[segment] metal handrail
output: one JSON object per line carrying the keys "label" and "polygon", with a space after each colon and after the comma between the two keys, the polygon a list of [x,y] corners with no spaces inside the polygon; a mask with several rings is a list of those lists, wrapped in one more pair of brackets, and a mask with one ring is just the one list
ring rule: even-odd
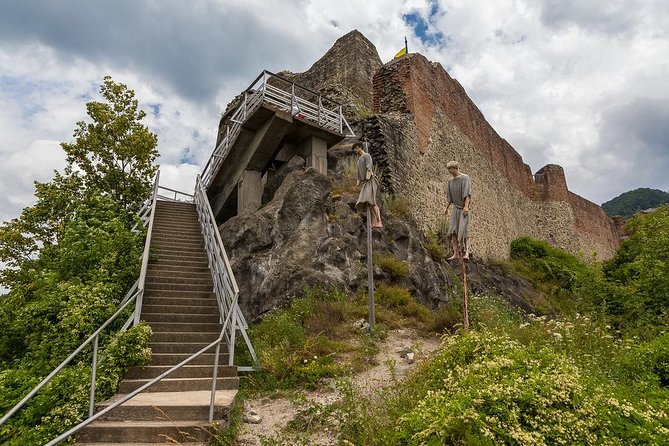
{"label": "metal handrail", "polygon": [[[264,103],[277,107],[303,119],[314,122],[320,127],[343,134],[345,126],[349,133],[347,136],[356,136],[343,115],[343,108],[341,103],[324,97],[319,93],[265,70],[260,74],[243,93],[243,99],[240,105],[223,116],[223,120],[230,115],[230,124],[220,131],[226,133],[217,144],[202,172],[202,183],[205,190],[209,188],[224,159],[240,133],[242,125],[251,114]],[[272,79],[275,83],[284,83],[290,86],[289,90],[271,84]],[[312,96],[317,99],[317,103],[308,100],[304,96]],[[324,105],[324,100],[335,105],[330,108]]]}
{"label": "metal handrail", "polygon": [[[155,384],[175,371],[179,369],[215,346],[216,346],[216,353],[213,377],[212,391],[209,416],[209,423],[213,423],[213,415],[215,399],[217,370],[218,366],[218,357],[220,353],[220,344],[224,339],[227,326],[230,321],[230,316],[234,313],[229,313],[223,324],[221,332],[218,338],[200,350],[160,375],[99,412],[75,426],[43,446],[54,446],[77,432],[132,398]],[[236,306],[237,302],[235,297],[234,305]]]}
{"label": "metal handrail", "polygon": [[257,362],[256,354],[246,331],[248,327],[242,312],[237,304],[239,289],[226,252],[216,224],[215,218],[206,195],[200,176],[198,174],[196,181],[194,199],[205,243],[209,266],[212,274],[213,283],[221,318],[227,320],[232,314],[232,321],[225,335],[229,348],[229,365],[234,365],[234,347],[236,331],[240,330],[253,360]]}
{"label": "metal handrail", "polygon": [[[158,193],[156,197],[166,201],[171,201],[175,202],[178,201],[193,202],[193,195],[191,194],[167,187],[163,186],[158,186],[159,191],[164,190],[174,193],[174,198]],[[177,198],[180,195],[186,196],[186,200],[180,200]]]}
{"label": "metal handrail", "polygon": [[93,349],[92,368],[91,387],[89,399],[89,417],[93,415],[95,397],[96,373],[98,362],[97,354],[99,345],[99,337],[103,330],[109,326],[132,302],[136,303],[134,312],[119,331],[125,331],[130,325],[132,321],[135,321],[135,326],[139,321],[139,314],[141,311],[141,301],[143,293],[143,280],[146,275],[146,269],[148,262],[151,228],[153,223],[153,219],[158,185],[159,177],[159,171],[155,177],[152,197],[150,203],[149,231],[146,238],[144,252],[142,256],[142,268],[140,272],[140,277],[133,285],[123,298],[117,311],[109,318],[92,334],[85,341],[18,403],[0,419],[0,425],[4,424],[8,419],[18,411],[40,390],[47,384],[63,369],[85,348],[92,342],[94,343]]}
{"label": "metal handrail", "polygon": [[138,284],[139,295],[137,299],[134,317],[133,325],[137,325],[140,321],[144,290],[149,258],[153,226],[155,215],[156,204],[159,186],[160,171],[158,171],[155,177],[150,209],[151,209],[148,221],[148,226],[144,249],[142,256],[142,262]]}
{"label": "metal handrail", "polygon": [[28,394],[8,412],[0,420],[0,425],[4,424],[9,418],[19,410],[40,390],[47,384],[79,353],[93,341],[95,341],[94,354],[94,364],[96,365],[96,358],[98,343],[98,338],[102,331],[118,317],[135,299],[138,293],[137,292],[129,299],[102,325],[85,341],[45,378]]}

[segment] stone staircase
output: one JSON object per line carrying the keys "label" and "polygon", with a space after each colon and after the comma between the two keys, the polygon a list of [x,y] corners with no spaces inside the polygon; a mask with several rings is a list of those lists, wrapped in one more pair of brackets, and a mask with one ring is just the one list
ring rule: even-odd
{"label": "stone staircase", "polygon": [[[129,371],[120,385],[119,394],[98,406],[97,410],[101,410],[174,366],[216,339],[220,334],[221,328],[218,309],[195,205],[179,202],[157,201],[151,243],[152,253],[147,272],[141,319],[149,324],[153,331],[151,342],[152,355],[150,364],[144,368],[134,367]],[[135,445],[187,443],[193,445],[204,445],[213,437],[208,423],[214,358],[214,348],[210,352],[204,354],[85,428],[77,434],[77,444],[92,445]],[[237,392],[238,380],[236,367],[228,366],[228,350],[222,346],[219,361],[214,419],[224,427],[228,425],[230,408]]]}

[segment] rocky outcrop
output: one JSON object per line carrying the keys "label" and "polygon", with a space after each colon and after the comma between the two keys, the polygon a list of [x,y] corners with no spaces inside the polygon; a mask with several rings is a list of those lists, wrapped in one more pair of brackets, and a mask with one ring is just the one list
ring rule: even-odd
{"label": "rocky outcrop", "polygon": [[[252,320],[275,308],[287,305],[293,297],[301,295],[305,287],[310,286],[338,289],[351,293],[366,289],[367,238],[364,218],[354,211],[357,193],[333,193],[333,184],[340,184],[341,176],[332,172],[326,177],[312,168],[300,169],[289,172],[270,202],[258,211],[239,214],[220,226],[219,230],[240,289],[240,304],[247,318]],[[428,249],[425,235],[412,221],[396,217],[383,212],[384,230],[373,232],[373,250],[375,254],[395,257],[409,266],[408,276],[400,281],[418,301],[435,309],[450,299],[460,299],[458,277],[461,268],[433,258]],[[492,269],[479,262],[473,262],[472,288],[477,292],[487,291],[507,296],[510,301],[529,311],[536,311],[523,298],[538,300],[537,295],[526,282],[507,276],[501,269]],[[374,271],[376,283],[396,281],[376,265]]]}
{"label": "rocky outcrop", "polygon": [[294,75],[292,79],[296,83],[312,89],[343,104],[346,116],[354,119],[359,116],[365,116],[371,114],[372,106],[373,76],[382,65],[382,63],[375,47],[360,31],[353,30],[337,40],[331,49],[305,72]]}
{"label": "rocky outcrop", "polygon": [[[270,202],[258,211],[237,215],[218,227],[240,287],[240,303],[246,315],[254,318],[276,307],[282,306],[309,285],[330,288],[337,288],[352,292],[366,285],[365,273],[367,241],[363,218],[354,211],[357,194],[332,195],[333,180],[310,168],[289,173]],[[419,301],[434,307],[447,300],[457,289],[452,282],[454,276],[447,265],[434,261],[425,247],[425,239],[420,230],[410,223],[389,215],[384,215],[385,227],[383,231],[374,231],[373,248],[375,253],[391,254],[409,265],[409,273],[405,285]],[[389,280],[381,269],[375,268],[376,280]]]}

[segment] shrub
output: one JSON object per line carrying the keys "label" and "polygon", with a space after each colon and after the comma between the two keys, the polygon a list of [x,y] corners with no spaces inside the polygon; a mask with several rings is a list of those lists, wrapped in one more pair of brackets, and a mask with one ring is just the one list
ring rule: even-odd
{"label": "shrub", "polygon": [[410,217],[411,213],[411,204],[409,200],[405,197],[400,195],[392,195],[388,194],[383,196],[383,202],[386,209],[390,214],[400,218],[406,219]]}
{"label": "shrub", "polygon": [[275,311],[265,316],[260,323],[252,327],[249,331],[262,370],[251,377],[252,386],[261,389],[291,388],[297,386],[312,388],[324,377],[334,377],[346,373],[346,369],[334,360],[348,347],[325,336],[337,337],[349,316],[351,304],[343,293],[315,288],[306,288],[302,297],[293,300],[292,305],[288,308]]}
{"label": "shrub", "polygon": [[525,346],[504,336],[476,333],[470,333],[445,339],[443,347],[433,360],[425,364],[411,380],[417,392],[413,395],[417,404],[399,419],[396,443],[409,445],[428,444],[544,445],[553,444],[643,444],[656,443],[669,434],[667,413],[642,401],[631,401],[615,396],[615,392],[589,380],[575,363],[547,346],[539,347]]}
{"label": "shrub", "polygon": [[412,297],[410,292],[406,289],[398,286],[388,285],[381,283],[376,289],[375,294],[375,298],[379,305],[396,310],[402,315],[408,317],[412,317],[421,321],[429,321],[431,317],[430,310],[426,307],[417,303]]}
{"label": "shrub", "polygon": [[453,332],[455,328],[463,324],[464,317],[461,302],[459,299],[451,299],[440,307],[437,310],[433,315],[432,321],[429,326],[429,331],[436,333]]}
{"label": "shrub", "polygon": [[409,264],[398,259],[394,256],[389,254],[387,255],[378,254],[374,256],[373,262],[380,268],[393,280],[401,280],[407,278],[409,271]]}
{"label": "shrub", "polygon": [[426,250],[429,252],[433,260],[439,262],[445,259],[447,255],[447,251],[441,244],[438,239],[437,235],[433,232],[429,231],[426,236],[427,242],[425,245]]}

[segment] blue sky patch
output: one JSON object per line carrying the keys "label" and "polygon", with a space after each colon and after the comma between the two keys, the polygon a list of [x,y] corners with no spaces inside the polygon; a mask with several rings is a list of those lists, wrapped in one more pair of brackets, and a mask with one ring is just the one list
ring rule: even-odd
{"label": "blue sky patch", "polygon": [[416,11],[403,15],[404,22],[412,28],[416,36],[426,45],[444,45],[446,42],[444,35],[441,31],[434,32],[430,30],[431,21],[439,12],[439,7],[437,2],[431,2],[430,9],[427,19],[422,16],[420,12]]}
{"label": "blue sky patch", "polygon": [[147,106],[150,110],[150,111],[153,116],[153,117],[157,118],[160,116],[161,108],[161,104],[147,104]]}

